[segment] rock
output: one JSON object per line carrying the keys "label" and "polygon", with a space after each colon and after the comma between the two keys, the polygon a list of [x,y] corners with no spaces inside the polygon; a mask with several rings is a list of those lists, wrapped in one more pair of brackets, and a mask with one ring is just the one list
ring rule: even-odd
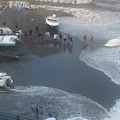
{"label": "rock", "polygon": [[57,3],[58,1],[59,0],[54,0],[52,1]]}
{"label": "rock", "polygon": [[48,0],[48,2],[52,2],[52,0]]}
{"label": "rock", "polygon": [[73,1],[71,0],[64,0],[64,3],[71,3]]}
{"label": "rock", "polygon": [[64,7],[63,12],[68,13],[70,13],[70,8],[65,8]]}
{"label": "rock", "polygon": [[59,0],[60,3],[64,3],[64,0]]}
{"label": "rock", "polygon": [[[96,13],[95,12],[83,9],[75,8],[65,7],[67,8],[63,7],[59,7],[47,5],[31,5],[32,8],[38,9],[41,8],[39,9],[49,10],[58,11],[68,13],[72,13],[70,14],[74,15],[75,18],[79,19],[84,22],[94,22],[98,21],[100,21],[98,20],[102,18]],[[59,2],[63,2],[65,0],[59,0]],[[53,0],[54,2],[58,2],[58,0]],[[85,0],[83,1],[86,1],[86,2],[90,0]],[[67,2],[70,0],[66,1],[68,0],[65,1]],[[83,0],[81,0],[82,2]]]}

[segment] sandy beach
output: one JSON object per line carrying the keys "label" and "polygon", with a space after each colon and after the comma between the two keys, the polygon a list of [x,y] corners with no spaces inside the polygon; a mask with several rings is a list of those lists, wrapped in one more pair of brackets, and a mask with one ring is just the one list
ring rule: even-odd
{"label": "sandy beach", "polygon": [[[96,102],[101,105],[108,110],[115,104],[116,99],[120,98],[120,94],[119,93],[120,89],[119,85],[117,85],[111,81],[109,77],[102,72],[95,69],[87,65],[78,58],[80,54],[83,49],[83,44],[81,40],[77,37],[73,35],[73,39],[74,43],[73,46],[69,45],[65,45],[60,42],[56,44],[53,40],[53,33],[59,34],[60,32],[64,35],[63,31],[59,31],[59,27],[55,28],[52,28],[46,25],[45,24],[45,18],[49,15],[55,14],[60,17],[71,17],[72,15],[65,13],[51,11],[39,10],[30,10],[24,9],[18,12],[14,9],[7,9],[0,17],[0,26],[3,26],[3,22],[6,22],[7,27],[8,27],[15,31],[16,30],[15,26],[15,22],[19,23],[18,24],[18,28],[23,30],[27,29],[28,31],[32,28],[33,34],[32,38],[26,39],[23,35],[22,42],[17,43],[15,47],[8,48],[1,47],[0,52],[6,54],[18,55],[19,59],[18,60],[11,58],[0,56],[0,72],[6,72],[14,78],[15,86],[22,86],[26,87],[31,86],[44,86],[48,87],[55,88],[68,92],[68,93],[79,94],[88,98]],[[39,31],[44,34],[44,38],[46,39],[45,32],[49,31],[51,34],[51,39],[48,43],[40,44],[40,40],[36,31],[35,32],[35,27],[36,23],[39,27]],[[0,110],[6,112],[6,107],[1,105]],[[91,9],[92,4],[86,4],[83,6]],[[0,96],[4,96],[3,92]],[[72,4],[68,6],[73,6]],[[5,104],[2,99],[3,104]],[[10,105],[8,104],[7,108]],[[96,38],[97,40],[97,35]]]}

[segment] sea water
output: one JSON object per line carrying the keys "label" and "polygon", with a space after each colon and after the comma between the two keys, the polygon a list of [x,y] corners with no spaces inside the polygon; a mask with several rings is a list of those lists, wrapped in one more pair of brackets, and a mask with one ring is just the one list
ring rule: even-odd
{"label": "sea water", "polygon": [[[119,120],[120,116],[120,99],[116,100],[116,104],[108,111],[103,107],[99,104],[93,101],[88,98],[81,96],[82,95],[68,93],[58,89],[55,89],[47,87],[35,87],[31,86],[25,87],[17,86],[16,82],[16,86],[11,93],[7,94],[5,94],[0,98],[0,102],[4,104],[0,104],[0,108],[8,112],[11,111],[15,114],[20,114],[24,115],[28,114],[32,117],[35,117],[35,113],[31,110],[31,107],[35,107],[36,103],[41,100],[40,98],[42,97],[42,100],[40,105],[45,108],[45,114],[47,117],[47,114],[51,111],[57,111],[52,114],[59,119],[57,120]],[[120,23],[118,19],[115,18],[117,17],[113,17],[114,22],[113,23],[111,19],[109,19],[109,23],[107,20],[101,23],[94,24],[90,24],[82,23],[78,20],[72,17],[63,17],[65,18],[60,18],[61,24],[59,28],[62,32],[73,34],[71,35],[76,36],[82,41],[85,34],[87,35],[87,40],[89,40],[92,35],[94,36],[94,46],[91,50],[90,42],[88,41],[88,43],[87,47],[80,52],[80,56],[78,56],[79,59],[83,61],[90,66],[102,71],[110,77],[112,81],[116,83],[116,84],[120,84],[119,78],[120,74],[119,65],[120,65],[119,58],[119,47],[113,48],[105,48],[104,45],[108,40],[119,36]],[[17,66],[13,66],[8,69],[8,71],[9,71],[15,68],[19,74],[18,75],[19,79],[23,78],[22,77],[19,70]],[[25,72],[25,69],[24,64],[22,67],[22,64],[20,69],[24,71],[24,76],[31,70]],[[9,107],[5,107],[5,104],[8,104]],[[10,105],[14,109],[10,110]],[[34,79],[34,75],[33,78],[31,79]],[[38,71],[41,72],[43,71]],[[32,104],[33,106],[30,105]]]}
{"label": "sea water", "polygon": [[[103,15],[104,17],[102,20],[96,23],[87,23],[87,24],[83,22],[71,17],[61,18],[62,24],[60,27],[60,30],[70,34],[74,36],[76,36],[81,40],[79,41],[83,41],[83,37],[86,33],[87,37],[87,46],[85,49],[84,48],[80,54],[79,59],[83,61],[88,65],[94,68],[103,72],[112,79],[110,80],[112,81],[118,85],[120,85],[120,47],[108,48],[104,47],[104,44],[111,39],[120,37],[120,19],[119,21],[120,15],[119,17],[118,13],[114,14],[111,12],[106,12],[105,10],[105,15]],[[118,99],[117,98],[116,103],[110,110],[108,114],[109,114],[109,117],[107,118],[101,118],[101,120],[119,120],[120,118],[120,99]],[[90,40],[91,36],[94,36],[94,43],[95,44],[91,45]],[[63,26],[67,25],[66,29],[64,28],[63,30]],[[98,11],[102,16],[103,12]],[[76,117],[75,120],[77,120],[77,118]],[[70,120],[74,120],[74,119],[70,119]],[[79,119],[82,120],[82,118]],[[111,14],[113,15],[110,15]]]}

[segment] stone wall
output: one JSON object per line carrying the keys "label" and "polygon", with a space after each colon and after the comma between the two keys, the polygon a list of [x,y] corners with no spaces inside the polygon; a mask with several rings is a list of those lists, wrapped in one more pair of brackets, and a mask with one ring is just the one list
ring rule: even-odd
{"label": "stone wall", "polygon": [[36,1],[40,1],[49,2],[53,2],[57,3],[58,2],[60,3],[71,4],[69,3],[73,4],[77,4],[88,3],[92,1],[93,0],[34,0]]}
{"label": "stone wall", "polygon": [[78,8],[64,7],[61,6],[61,7],[46,5],[34,5],[36,4],[30,6],[32,7],[30,8],[37,9],[50,10],[54,11],[58,11],[72,14],[74,17],[82,21],[83,22],[89,23],[94,22],[96,22],[100,20],[101,18],[98,14],[92,11]]}
{"label": "stone wall", "polygon": [[[58,11],[72,14],[74,17],[82,21],[83,22],[91,23],[92,22],[96,22],[100,20],[101,18],[98,14],[93,11],[88,10],[79,8],[75,8],[67,7],[59,6],[61,7],[55,6],[46,5],[44,4],[45,5],[41,4],[43,5],[39,4],[34,4],[30,3],[30,0],[29,1],[29,2],[25,0],[24,1],[24,7],[22,8],[31,9],[40,9],[47,10]],[[16,3],[17,1],[12,0],[14,1],[11,7],[10,6],[8,7],[11,8],[13,7],[14,8],[16,7],[14,6],[18,6],[18,4],[16,5]],[[10,2],[12,1],[8,2],[8,3],[12,3]]]}
{"label": "stone wall", "polygon": [[[91,2],[92,0],[17,0],[17,1],[27,1],[27,2],[30,2],[30,3],[35,4],[36,2],[42,1],[43,2],[65,3],[65,4],[70,4],[71,3],[71,4],[83,4],[83,3],[88,3]],[[2,0],[2,1],[16,1],[16,0]],[[0,0],[1,1],[1,0]]]}

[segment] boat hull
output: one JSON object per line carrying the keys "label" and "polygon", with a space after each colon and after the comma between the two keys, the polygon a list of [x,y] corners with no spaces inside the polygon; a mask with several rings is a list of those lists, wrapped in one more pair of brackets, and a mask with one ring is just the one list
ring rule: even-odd
{"label": "boat hull", "polygon": [[15,46],[16,44],[16,40],[18,40],[18,36],[12,35],[8,36],[0,36],[0,46],[5,46],[3,47],[11,46]]}
{"label": "boat hull", "polygon": [[45,18],[45,23],[52,27],[59,26],[59,17],[58,19],[54,13],[52,16],[47,16],[49,17]]}
{"label": "boat hull", "polygon": [[46,19],[46,24],[48,24],[48,25],[53,27],[58,26],[59,26],[59,22],[56,22],[54,23],[47,20]]}
{"label": "boat hull", "polygon": [[14,87],[14,84],[12,78],[11,80],[11,76],[9,76],[5,73],[0,73],[0,89],[10,89]]}
{"label": "boat hull", "polygon": [[105,44],[104,46],[107,47],[115,47],[120,46],[120,38],[115,38],[117,39],[112,39]]}

